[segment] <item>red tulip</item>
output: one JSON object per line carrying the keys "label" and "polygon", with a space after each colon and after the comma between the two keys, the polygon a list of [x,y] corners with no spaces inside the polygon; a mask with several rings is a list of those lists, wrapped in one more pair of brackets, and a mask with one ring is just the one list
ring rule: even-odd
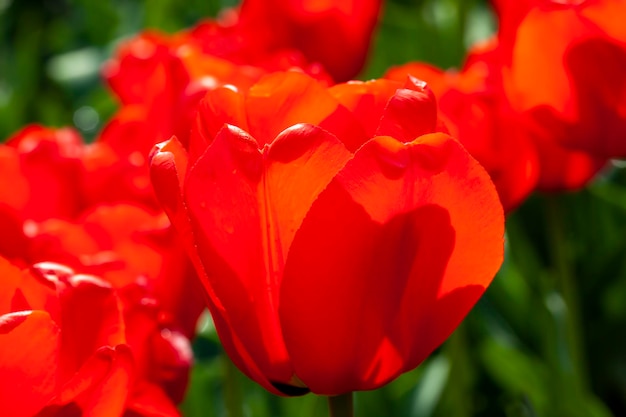
{"label": "red tulip", "polygon": [[[84,184],[95,194],[101,193],[100,184],[89,183],[83,167],[86,147],[74,131],[27,126],[5,145],[0,145],[0,233],[0,254],[23,266],[42,261],[52,261],[67,264],[79,273],[92,275],[117,298],[121,294],[123,299],[116,314],[121,315],[120,327],[125,329],[124,343],[134,367],[121,389],[128,391],[120,401],[124,409],[131,410],[141,416],[164,415],[178,415],[174,404],[180,402],[185,391],[191,360],[188,338],[195,334],[195,324],[204,305],[192,282],[195,276],[163,213],[154,213],[136,204],[97,204],[88,208]],[[4,314],[41,309],[46,311],[51,302],[41,301],[41,290],[29,291],[28,302],[17,296],[9,309],[0,312]],[[71,412],[65,407],[76,408],[77,399],[62,397],[48,404],[44,415],[56,415]],[[97,357],[110,363],[113,353],[105,349]],[[84,336],[64,331],[68,338],[76,338],[78,344]],[[103,371],[93,358],[95,369],[99,376]],[[20,363],[14,372],[23,372],[25,364]],[[44,329],[46,324],[38,321],[34,326]],[[30,295],[40,301],[37,305],[30,301]],[[104,415],[115,415],[115,411],[108,410]],[[35,368],[40,365],[34,365],[33,372],[44,372]],[[31,202],[39,202],[40,206],[33,206]],[[99,323],[93,322],[95,332]]]}
{"label": "red tulip", "polygon": [[292,0],[288,1],[262,0],[244,0],[239,10],[230,9],[223,13],[221,19],[202,22],[189,32],[190,37],[197,41],[205,54],[226,59],[241,65],[251,65],[271,71],[286,70],[292,67],[300,68],[316,78],[327,71],[336,82],[351,79],[363,68],[381,9],[382,1],[376,0],[355,1],[351,0],[317,1]]}
{"label": "red tulip", "polygon": [[0,201],[18,211],[22,218],[40,220],[53,216],[55,217],[68,218],[78,213],[82,208],[80,182],[76,181],[80,174],[83,145],[81,137],[75,130],[67,128],[57,129],[47,128],[37,125],[31,125],[24,128],[9,138],[5,144],[0,145]]}
{"label": "red tulip", "polygon": [[57,264],[41,263],[21,272],[0,257],[0,272],[3,278],[0,302],[0,363],[4,377],[0,384],[0,413],[9,416],[64,416],[70,413],[108,417],[121,416],[126,409],[140,416],[179,416],[162,387],[169,389],[168,394],[178,402],[185,388],[192,354],[186,339],[177,333],[159,327],[154,306],[141,288],[123,290],[123,299],[118,298],[118,293],[107,283],[93,276],[75,274],[71,269]]}
{"label": "red tulip", "polygon": [[120,204],[95,206],[73,221],[50,219],[39,223],[31,222],[27,225],[29,244],[27,257],[30,262],[49,260],[67,265],[78,271],[99,276],[116,288],[131,286],[139,281],[152,291],[159,308],[160,316],[167,319],[167,324],[181,330],[189,339],[194,335],[196,322],[203,309],[203,302],[196,290],[195,277],[172,229],[168,220],[163,213],[152,214],[138,205]]}
{"label": "red tulip", "polygon": [[309,0],[245,0],[242,4],[238,24],[244,34],[251,38],[250,43],[256,41],[257,47],[273,50],[280,49],[294,49],[302,52],[309,61],[320,62],[336,81],[346,81],[357,75],[364,65],[382,5],[382,0],[337,0],[331,1]]}
{"label": "red tulip", "polygon": [[[165,414],[178,415],[175,405],[182,401],[187,388],[193,357],[188,336],[182,333],[179,327],[165,314],[160,293],[150,291],[148,285],[133,284],[118,290],[122,301],[127,342],[131,348],[135,359],[137,377],[133,386],[132,395],[127,404],[128,408],[142,415],[148,416]],[[194,297],[190,297],[188,301],[193,302]]]}
{"label": "red tulip", "polygon": [[199,108],[188,151],[174,138],[158,146],[152,156],[152,179],[158,197],[180,234],[199,272],[218,333],[228,354],[240,369],[271,392],[288,395],[312,392],[329,395],[377,388],[416,366],[452,332],[482,293],[503,260],[503,213],[489,176],[458,143],[438,130],[437,110],[430,91],[415,78],[402,83],[386,80],[352,83],[329,88],[300,73],[277,73],[261,80],[247,92],[222,87],[208,93]]}
{"label": "red tulip", "polygon": [[119,301],[111,287],[95,277],[76,275],[69,269],[54,264],[39,264],[30,271],[21,272],[0,258],[0,275],[3,279],[0,300],[0,366],[4,372],[0,385],[0,413],[7,416],[24,417],[35,415],[40,411],[42,415],[61,416],[73,411],[96,416],[119,416],[123,412],[134,373],[133,359],[125,338]]}
{"label": "red tulip", "polygon": [[513,1],[498,1],[498,9],[502,17],[500,39],[503,46],[505,90],[511,103],[516,110],[524,113],[532,130],[544,141],[551,141],[564,148],[588,154],[597,161],[626,156],[626,76],[623,69],[626,65],[626,30],[622,22],[626,14],[626,3],[620,0],[539,1],[533,0],[521,7]]}

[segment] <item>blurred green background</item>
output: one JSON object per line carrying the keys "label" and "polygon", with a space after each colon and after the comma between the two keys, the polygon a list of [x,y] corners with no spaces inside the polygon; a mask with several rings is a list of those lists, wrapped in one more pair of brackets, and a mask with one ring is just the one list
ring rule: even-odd
{"label": "blurred green background", "polygon": [[[585,417],[626,416],[626,173],[618,160],[592,184],[580,192],[558,195],[534,195],[507,220],[506,262],[486,294],[459,329],[422,365],[381,390],[356,394],[356,415],[362,417],[385,416]],[[191,0],[183,2],[172,0],[0,0],[0,141],[27,123],[36,122],[51,126],[73,125],[91,141],[116,109],[116,102],[99,79],[99,67],[112,53],[120,40],[148,27],[171,32],[187,27],[201,18],[215,16],[222,7],[233,5],[237,1]],[[466,47],[494,32],[496,24],[485,0],[388,0],[368,65],[361,78],[379,77],[389,66],[421,59],[444,67],[461,65]],[[278,417],[327,415],[325,399],[310,395],[299,398],[276,398],[242,376],[223,354],[210,321],[206,316],[194,348],[197,357],[187,398],[180,408],[187,417],[230,416]]]}

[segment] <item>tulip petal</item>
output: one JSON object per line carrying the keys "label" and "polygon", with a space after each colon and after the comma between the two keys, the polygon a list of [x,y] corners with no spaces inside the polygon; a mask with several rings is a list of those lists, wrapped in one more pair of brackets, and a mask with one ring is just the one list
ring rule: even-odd
{"label": "tulip petal", "polygon": [[[125,342],[124,327],[121,312],[121,306],[113,288],[105,282],[97,278],[84,275],[72,275],[68,277],[61,275],[57,282],[57,290],[59,294],[61,325],[63,329],[62,338],[61,380],[68,380],[93,353],[97,349],[102,346],[115,346]],[[58,273],[55,264],[37,264],[33,270],[39,274],[46,275],[65,274],[63,268]]]}
{"label": "tulip petal", "polygon": [[207,93],[198,105],[196,119],[191,131],[189,147],[190,160],[194,163],[214,139],[220,130],[227,124],[238,126],[244,130],[249,131],[248,126],[244,95],[239,92],[235,87],[229,86],[224,86],[207,92]]}
{"label": "tulip petal", "polygon": [[575,85],[574,92],[578,106],[579,122],[560,140],[564,146],[586,151],[592,155],[609,158],[626,158],[626,143],[625,139],[626,123],[626,75],[623,70],[626,66],[626,49],[623,44],[603,39],[592,38],[578,43],[570,49],[564,58],[567,71]]}
{"label": "tulip petal", "polygon": [[398,82],[382,79],[378,79],[365,82],[355,81],[336,85],[328,89],[329,93],[356,116],[361,124],[364,128],[365,134],[368,139],[375,136],[380,119],[389,100],[402,85]]}
{"label": "tulip petal", "polygon": [[4,145],[0,145],[0,200],[3,205],[7,205],[16,210],[20,210],[27,206],[30,188],[27,179],[21,169],[20,156],[15,148]]}
{"label": "tulip petal", "polygon": [[278,287],[285,255],[294,234],[313,200],[352,155],[338,139],[322,129],[309,125],[297,125],[281,133],[263,154],[254,139],[241,130],[231,126],[222,130],[207,151],[190,170],[187,179],[185,196],[196,235],[198,252],[208,272],[210,284],[221,301],[234,329],[244,329],[238,334],[242,342],[265,375],[272,381],[285,385],[290,384],[293,372],[282,341],[282,336],[276,315]]}
{"label": "tulip petal", "polygon": [[114,349],[108,348],[100,349],[96,354],[100,360],[107,360],[111,362],[105,380],[100,383],[95,391],[91,393],[88,402],[82,407],[86,415],[93,417],[106,417],[119,415],[123,415],[128,397],[130,392],[131,382],[133,382],[134,374],[132,351],[125,345],[118,345]]}
{"label": "tulip petal", "polygon": [[375,135],[382,136],[391,136],[403,142],[410,142],[422,135],[437,131],[437,108],[435,96],[426,83],[409,75],[405,83],[404,88],[398,89],[388,102],[381,119]]}
{"label": "tulip petal", "polygon": [[270,146],[266,155],[265,200],[269,207],[262,222],[268,224],[275,224],[276,229],[273,234],[279,243],[280,251],[270,247],[265,249],[282,257],[276,268],[282,268],[289,248],[296,232],[314,200],[352,156],[339,140],[319,127],[301,124],[292,127],[282,132]]}
{"label": "tulip petal", "polygon": [[[516,110],[524,111],[539,106],[549,106],[567,118],[575,118],[570,81],[563,64],[563,57],[571,42],[579,40],[586,35],[590,35],[588,26],[578,18],[576,11],[572,9],[545,11],[535,7],[526,16],[520,24],[516,33],[514,48],[510,51],[511,57],[511,65],[503,69],[505,88],[509,99]],[[537,44],[541,44],[542,48],[537,48]]]}
{"label": "tulip petal", "polygon": [[[377,388],[403,372],[415,367],[452,332],[494,276],[502,260],[503,244],[503,216],[496,192],[487,174],[456,141],[442,134],[426,135],[409,144],[403,144],[392,138],[380,137],[367,143],[319,196],[295,236],[285,267],[280,296],[279,314],[287,348],[299,378],[315,393],[330,395],[351,391]],[[455,302],[451,308],[446,300],[452,298]]]}
{"label": "tulip petal", "polygon": [[27,417],[34,415],[52,398],[56,391],[58,382],[57,377],[57,370],[59,358],[60,336],[60,330],[47,313],[42,311],[26,311],[0,316],[0,367],[2,374],[0,381],[0,415],[6,416]]}
{"label": "tulip petal", "polygon": [[363,127],[368,138],[375,136],[391,136],[403,142],[409,142],[423,134],[434,132],[437,128],[437,110],[435,98],[431,90],[425,83],[410,75],[404,74],[401,78],[404,84],[397,81],[382,79],[363,82],[353,82],[337,85],[329,89],[330,93],[356,116]]}
{"label": "tulip petal", "polygon": [[246,106],[248,117],[249,129],[245,129],[261,144],[271,143],[278,134],[287,128],[297,124],[304,123],[316,125],[332,133],[343,142],[348,149],[354,150],[360,146],[366,139],[360,125],[351,113],[329,94],[323,84],[301,73],[293,72],[270,74],[250,89],[246,102]]}
{"label": "tulip petal", "polygon": [[150,156],[151,173],[151,178],[157,198],[161,206],[169,217],[171,222],[179,227],[185,225],[184,231],[179,229],[180,233],[184,238],[188,236],[190,231],[186,225],[188,221],[186,213],[183,204],[181,191],[183,186],[188,164],[188,156],[186,151],[175,136],[170,139],[155,146]]}
{"label": "tulip petal", "polygon": [[151,176],[157,197],[168,216],[182,238],[187,252],[197,272],[206,295],[205,299],[207,303],[221,341],[234,363],[247,375],[260,383],[274,393],[279,394],[265,378],[245,349],[236,333],[225,316],[225,311],[210,282],[203,264],[197,252],[195,233],[191,225],[187,206],[182,197],[182,190],[188,163],[187,153],[178,140],[175,137],[156,146],[151,155]]}
{"label": "tulip petal", "polygon": [[160,387],[156,385],[144,382],[135,387],[132,397],[128,405],[128,409],[131,410],[141,416],[179,417],[180,414],[172,402]]}
{"label": "tulip petal", "polygon": [[0,292],[0,315],[11,312],[11,306],[15,291],[17,289],[21,279],[21,271],[16,267],[0,256],[0,288],[2,289]]}
{"label": "tulip petal", "polygon": [[101,347],[85,362],[74,376],[65,384],[60,393],[53,401],[51,406],[63,406],[74,402],[82,411],[83,415],[95,417],[122,416],[130,389],[130,384],[134,376],[134,364],[131,350],[125,345],[119,345],[114,348],[109,346]]}
{"label": "tulip petal", "polygon": [[623,23],[623,17],[626,13],[626,4],[621,0],[606,0],[602,1],[588,1],[580,11],[581,18],[588,20],[590,24],[599,26],[609,36],[617,40],[626,41],[626,27]]}
{"label": "tulip petal", "polygon": [[[21,175],[28,183],[28,198],[23,207],[18,207],[23,217],[35,220],[41,220],[51,217],[70,217],[75,215],[79,209],[80,186],[77,180],[80,169],[80,157],[84,150],[84,145],[77,131],[69,128],[53,129],[32,125],[24,128],[6,141],[6,145],[16,148],[19,155]],[[23,193],[21,181],[17,179],[10,185],[16,187],[17,194]],[[12,197],[8,201],[16,199]]]}
{"label": "tulip petal", "polygon": [[536,129],[532,132],[538,152],[540,173],[537,188],[543,191],[552,192],[566,190],[574,190],[584,187],[606,164],[608,159],[591,155],[585,152],[565,148],[553,139],[565,136],[563,130],[567,128],[566,124],[546,108],[542,108],[532,112],[532,116],[544,128]]}
{"label": "tulip petal", "polygon": [[228,315],[228,320],[235,329],[244,329],[240,336],[244,344],[263,373],[271,379],[281,381],[289,380],[292,373],[276,321],[271,299],[272,283],[267,282],[262,249],[262,236],[257,192],[262,177],[263,159],[255,141],[242,130],[229,126],[222,129],[206,152],[188,172],[185,191],[185,197],[193,228],[196,232],[197,251],[207,271],[210,286],[218,297]]}

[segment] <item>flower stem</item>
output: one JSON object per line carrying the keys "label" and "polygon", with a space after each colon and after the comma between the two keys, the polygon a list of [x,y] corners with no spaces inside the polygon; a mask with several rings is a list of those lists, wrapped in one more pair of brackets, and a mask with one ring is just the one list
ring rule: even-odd
{"label": "flower stem", "polygon": [[548,230],[550,238],[551,255],[554,263],[557,288],[567,309],[566,338],[573,372],[582,388],[586,383],[587,370],[585,360],[581,312],[579,304],[578,292],[574,274],[570,264],[571,260],[567,249],[567,238],[564,231],[563,214],[560,209],[558,197],[551,196],[547,202],[547,212]]}
{"label": "flower stem", "polygon": [[239,382],[238,370],[229,358],[225,354],[223,356],[225,376],[224,397],[225,406],[226,408],[228,417],[243,417],[242,398],[241,388]]}
{"label": "flower stem", "polygon": [[354,417],[353,408],[353,396],[351,392],[341,395],[328,397],[328,401],[330,414],[330,417]]}

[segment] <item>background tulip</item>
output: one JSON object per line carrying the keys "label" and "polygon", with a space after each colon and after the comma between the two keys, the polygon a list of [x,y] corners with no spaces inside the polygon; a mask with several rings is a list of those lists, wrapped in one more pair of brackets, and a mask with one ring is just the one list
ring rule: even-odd
{"label": "background tulip", "polygon": [[[623,99],[620,73],[624,36],[614,22],[624,11],[622,2],[609,1],[545,2],[533,1],[519,2],[499,1],[495,2],[501,24],[498,34],[500,65],[503,82],[502,88],[511,106],[519,116],[519,126],[535,143],[541,167],[538,184],[539,189],[550,192],[581,188],[600,172],[609,158],[622,156],[620,133],[623,129],[619,108]],[[550,41],[541,48],[534,47],[548,32]]]}
{"label": "background tulip", "polygon": [[54,263],[38,263],[28,270],[21,271],[0,257],[2,293],[6,296],[0,301],[0,363],[5,377],[2,383],[0,410],[6,415],[17,416],[45,415],[50,416],[63,416],[69,413],[88,413],[95,416],[122,416],[127,410],[141,416],[179,416],[171,401],[181,401],[191,361],[191,352],[186,338],[177,332],[166,330],[159,322],[157,304],[149,298],[146,288],[128,287],[119,292],[106,282],[94,276],[76,274],[70,268]]}
{"label": "background tulip", "polygon": [[[114,344],[105,341],[75,349],[86,352],[78,354],[71,346],[61,362],[78,361],[74,368],[56,376],[57,363],[48,370],[32,369],[33,378],[54,378],[60,386],[49,386],[37,395],[43,396],[31,406],[47,407],[45,413],[56,415],[77,407],[85,412],[95,406],[104,415],[119,415],[128,408],[143,416],[179,414],[174,405],[183,399],[192,358],[189,341],[195,334],[195,325],[204,305],[188,279],[196,279],[182,249],[175,250],[177,242],[164,213],[156,213],[137,203],[93,204],[83,191],[89,188],[91,195],[98,195],[97,184],[89,183],[84,167],[87,146],[75,131],[68,129],[52,129],[33,125],[18,133],[6,144],[0,145],[0,155],[4,158],[3,175],[0,179],[0,228],[3,236],[0,254],[25,267],[36,263],[45,269],[41,262],[58,262],[69,266],[51,268],[49,286],[28,285],[17,292],[14,287],[6,288],[8,294],[17,294],[5,311],[9,328],[32,310],[42,310],[53,315],[51,326],[72,344],[88,337],[88,331],[99,332],[101,318],[88,316],[86,312],[71,314],[85,318],[65,317],[62,324],[48,309],[49,303],[58,303],[53,294],[44,296],[47,287],[57,285],[57,272],[63,280],[96,275],[97,287],[106,287],[118,321],[113,327],[123,335],[121,341]],[[25,359],[11,357],[4,362],[16,375],[29,369]],[[124,393],[110,391],[104,378],[110,365],[113,381]],[[97,301],[91,291],[81,297],[79,310]],[[47,322],[37,320],[22,337],[27,337]],[[76,388],[82,377],[95,381],[92,385]],[[5,346],[7,356],[21,342],[13,341]],[[74,378],[84,361],[87,370]],[[74,331],[74,326],[83,326],[84,330]],[[20,272],[7,267],[11,275]],[[42,297],[52,297],[53,301],[42,301]],[[56,339],[40,343],[54,344]],[[35,278],[28,278],[27,282],[35,282]],[[33,317],[44,317],[38,312]],[[17,391],[26,389],[21,384]],[[65,281],[58,284],[65,288]]]}
{"label": "background tulip", "polygon": [[1,392],[2,400],[0,408],[5,415],[28,416],[43,412],[47,415],[60,415],[74,408],[95,415],[121,415],[133,376],[133,358],[125,340],[119,302],[110,286],[94,277],[74,275],[71,270],[58,265],[40,264],[31,271],[21,272],[2,259],[2,292],[5,296],[1,308],[1,323],[0,362],[4,375]]}

